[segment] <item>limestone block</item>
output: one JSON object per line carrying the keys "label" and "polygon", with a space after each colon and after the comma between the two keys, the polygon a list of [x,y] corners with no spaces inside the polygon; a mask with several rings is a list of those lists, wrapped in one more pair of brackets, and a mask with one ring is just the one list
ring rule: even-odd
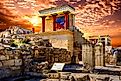
{"label": "limestone block", "polygon": [[9,59],[9,55],[6,55],[6,59],[8,60]]}
{"label": "limestone block", "polygon": [[13,54],[9,56],[10,59],[14,59],[15,56]]}
{"label": "limestone block", "polygon": [[2,55],[0,55],[0,60],[6,60],[6,56]]}
{"label": "limestone block", "polygon": [[33,56],[29,55],[28,54],[27,58],[31,58]]}
{"label": "limestone block", "polygon": [[15,59],[19,59],[19,56],[14,56]]}
{"label": "limestone block", "polygon": [[0,67],[4,66],[3,65],[1,61],[0,63]]}
{"label": "limestone block", "polygon": [[14,60],[5,60],[7,61],[2,61],[4,66],[13,66],[14,64]]}
{"label": "limestone block", "polygon": [[22,65],[22,60],[20,59],[15,59],[15,66],[19,66]]}
{"label": "limestone block", "polygon": [[13,51],[8,51],[8,54],[13,54]]}
{"label": "limestone block", "polygon": [[18,67],[13,66],[12,68],[11,66],[11,70],[17,70],[21,69],[19,65]]}

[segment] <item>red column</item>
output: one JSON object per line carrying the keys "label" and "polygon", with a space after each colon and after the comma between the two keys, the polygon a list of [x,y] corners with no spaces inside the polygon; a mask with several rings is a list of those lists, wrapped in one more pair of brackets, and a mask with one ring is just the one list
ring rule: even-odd
{"label": "red column", "polygon": [[42,20],[42,32],[45,32],[45,20],[46,16],[41,16]]}
{"label": "red column", "polygon": [[70,12],[68,10],[67,12],[63,12],[65,15],[65,25],[66,29],[69,29],[69,14]]}
{"label": "red column", "polygon": [[33,26],[32,31],[34,34],[35,32],[35,28]]}
{"label": "red column", "polygon": [[53,31],[56,31],[56,18],[57,14],[52,14],[53,20]]}

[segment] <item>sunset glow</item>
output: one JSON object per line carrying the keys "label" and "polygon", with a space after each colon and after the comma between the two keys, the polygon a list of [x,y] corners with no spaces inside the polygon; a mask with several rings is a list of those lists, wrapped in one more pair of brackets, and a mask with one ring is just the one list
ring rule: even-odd
{"label": "sunset glow", "polygon": [[40,18],[37,16],[33,16],[29,18],[30,17],[24,16],[24,20],[25,19],[30,22],[33,26],[39,26],[41,22],[41,18]]}
{"label": "sunset glow", "polygon": [[[113,46],[120,46],[121,44],[121,23],[121,1],[119,0],[76,0],[72,1],[68,0],[31,0],[0,0],[0,24],[1,30],[4,29],[3,27],[7,28],[9,26],[18,24],[25,28],[32,29],[29,27],[33,26],[37,27],[36,26],[40,27],[41,25],[41,19],[38,14],[34,14],[37,13],[38,13],[39,10],[42,10],[48,8],[59,6],[64,4],[68,4],[74,7],[75,9],[75,25],[80,28],[80,30],[84,32],[86,37],[89,35],[102,35],[109,34],[111,37]],[[38,31],[37,28],[36,30]],[[40,29],[39,27],[38,29]]]}

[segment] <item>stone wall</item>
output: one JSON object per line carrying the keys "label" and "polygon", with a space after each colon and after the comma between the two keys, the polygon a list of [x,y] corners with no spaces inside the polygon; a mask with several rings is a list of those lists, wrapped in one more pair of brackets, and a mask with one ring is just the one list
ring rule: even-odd
{"label": "stone wall", "polygon": [[104,59],[105,55],[103,52],[103,46],[101,45],[96,45],[95,48],[95,66],[104,66],[105,64],[105,57]]}
{"label": "stone wall", "polygon": [[57,62],[58,63],[70,63],[71,61],[71,53],[65,49],[55,48],[51,47],[37,46],[39,47],[34,47],[33,49],[28,47],[24,47],[20,49],[14,49],[14,50],[9,48],[5,48],[0,50],[0,76],[1,74],[0,79],[3,78],[8,77],[15,76],[28,73],[28,72],[43,73],[49,69],[50,69],[53,64],[53,63]]}
{"label": "stone wall", "polygon": [[94,67],[95,63],[94,60],[95,62],[94,58],[95,60],[94,55],[95,57],[94,52],[94,48],[92,44],[83,44],[82,47],[82,60],[84,63],[84,64],[89,66],[90,67]]}
{"label": "stone wall", "polygon": [[104,60],[105,56],[103,52],[103,46],[101,45],[96,45],[90,44],[86,43],[88,44],[83,44],[82,47],[82,60],[85,64],[89,64],[88,65],[93,67],[96,66],[104,66],[105,64],[105,58]]}
{"label": "stone wall", "polygon": [[2,78],[14,76],[21,75],[21,71],[22,59],[20,58],[20,54],[18,50],[14,50],[10,51],[9,49],[1,49],[0,52],[0,80]]}
{"label": "stone wall", "polygon": [[[53,20],[52,16],[48,16],[47,18],[46,16],[45,25],[45,32],[52,32],[53,30]],[[41,32],[42,32],[42,31],[41,30]]]}
{"label": "stone wall", "polygon": [[54,48],[62,48],[67,49],[67,51],[71,52],[72,55],[73,51],[73,32],[72,32],[68,30],[63,30],[59,31],[47,32],[45,32],[38,34],[33,34],[25,35],[28,37],[32,37],[30,38],[37,37],[44,39],[49,39],[49,41],[52,45]]}
{"label": "stone wall", "polygon": [[51,65],[52,67],[53,63],[70,63],[71,61],[71,53],[65,49],[53,48],[37,48],[36,50],[35,48],[35,53],[34,57],[37,58],[39,58],[43,61],[48,61],[50,67]]}

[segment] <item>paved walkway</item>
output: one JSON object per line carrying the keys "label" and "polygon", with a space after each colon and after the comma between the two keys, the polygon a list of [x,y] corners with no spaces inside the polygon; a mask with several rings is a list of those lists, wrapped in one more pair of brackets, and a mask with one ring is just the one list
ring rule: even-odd
{"label": "paved walkway", "polygon": [[[83,73],[72,73],[71,75],[75,77],[75,78],[79,78],[84,77],[84,76],[89,75],[92,79],[91,81],[95,81],[96,80],[97,81],[102,81],[105,77],[110,77],[110,80],[115,81],[121,81],[119,78],[119,76],[111,75],[101,74],[97,74]],[[58,81],[60,80],[58,79],[44,79],[42,80],[39,81]],[[71,81],[69,80],[62,80],[62,78],[60,81]],[[93,77],[94,78],[92,78],[92,77]],[[97,79],[98,79],[99,80],[97,80]],[[102,80],[101,80],[101,79],[102,79]]]}
{"label": "paved walkway", "polygon": [[[42,81],[59,81],[59,79],[41,79],[43,80],[39,80]],[[71,81],[69,80],[65,80],[61,79],[60,81]]]}

